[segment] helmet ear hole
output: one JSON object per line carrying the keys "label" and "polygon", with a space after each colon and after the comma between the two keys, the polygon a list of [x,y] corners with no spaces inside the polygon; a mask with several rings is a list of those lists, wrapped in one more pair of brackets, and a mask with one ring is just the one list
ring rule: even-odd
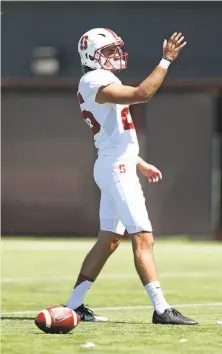
{"label": "helmet ear hole", "polygon": [[90,55],[89,54],[89,59],[92,61],[94,61],[94,58]]}

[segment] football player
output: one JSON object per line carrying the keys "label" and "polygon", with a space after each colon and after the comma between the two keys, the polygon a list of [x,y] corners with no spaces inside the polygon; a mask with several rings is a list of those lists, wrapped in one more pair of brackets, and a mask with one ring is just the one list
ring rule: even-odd
{"label": "football player", "polygon": [[66,306],[76,311],[80,316],[82,321],[102,321],[109,320],[105,317],[97,316],[83,304],[85,296],[109,257],[118,247],[122,236],[126,229],[130,236],[134,257],[135,267],[143,285],[152,303],[154,310],[152,322],[156,324],[182,324],[193,325],[198,323],[194,320],[187,318],[169,305],[162,292],[153,256],[153,248],[154,240],[151,223],[148,216],[143,193],[137,174],[137,169],[146,177],[150,183],[158,183],[162,178],[162,174],[156,167],[147,163],[138,155],[139,149],[136,131],[129,110],[129,105],[148,102],[162,84],[168,70],[186,43],[182,34],[176,32],[167,40],[163,40],[163,54],[159,63],[150,75],[136,87],[123,85],[114,73],[127,68],[128,54],[122,50],[124,43],[118,35],[109,29],[101,28],[96,28],[85,33],[79,40],[78,49],[81,60],[83,75],[80,80],[77,94],[82,116],[94,135],[95,146],[98,150],[98,157],[94,166],[94,179],[101,191],[100,210],[100,230],[97,241],[84,260],[77,280],[71,295],[67,302]]}

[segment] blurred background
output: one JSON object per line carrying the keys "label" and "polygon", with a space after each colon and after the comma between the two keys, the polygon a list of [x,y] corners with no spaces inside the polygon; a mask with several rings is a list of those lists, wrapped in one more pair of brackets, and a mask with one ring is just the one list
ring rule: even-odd
{"label": "blurred background", "polygon": [[2,235],[95,236],[98,230],[99,191],[91,177],[96,154],[90,129],[82,120],[76,97],[77,86],[81,75],[81,70],[77,47],[78,40],[83,33],[94,27],[108,27],[121,36],[125,43],[125,49],[129,54],[128,70],[117,74],[124,83],[135,85],[145,78],[160,61],[162,53],[162,41],[176,31],[182,31],[189,43],[171,68],[163,86],[149,103],[132,107],[132,114],[137,128],[140,145],[140,155],[150,163],[156,165],[163,173],[163,180],[160,185],[149,186],[145,180],[141,179],[155,235],[189,235],[194,238],[222,239],[222,193],[221,180],[222,158],[222,6],[221,2],[77,2],[68,1],[24,2],[2,1],[2,22]]}

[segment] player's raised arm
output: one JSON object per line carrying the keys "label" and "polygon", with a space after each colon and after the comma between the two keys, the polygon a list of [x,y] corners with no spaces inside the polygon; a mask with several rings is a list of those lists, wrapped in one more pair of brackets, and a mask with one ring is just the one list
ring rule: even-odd
{"label": "player's raised arm", "polygon": [[147,78],[137,87],[122,85],[114,83],[109,85],[105,87],[101,87],[98,92],[95,100],[99,103],[132,104],[143,103],[149,101],[161,85],[167,73],[167,70],[172,61],[176,59],[178,55],[181,50],[186,44],[184,41],[184,36],[180,33],[175,32],[168,41],[164,39],[163,46],[163,56],[159,64]]}

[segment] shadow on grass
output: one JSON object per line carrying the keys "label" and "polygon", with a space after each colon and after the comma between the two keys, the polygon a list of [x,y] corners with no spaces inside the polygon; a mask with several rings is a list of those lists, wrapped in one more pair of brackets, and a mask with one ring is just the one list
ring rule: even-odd
{"label": "shadow on grass", "polygon": [[125,324],[138,325],[142,325],[146,324],[146,325],[150,323],[147,323],[143,321],[143,322],[127,321],[109,321],[105,323],[110,324]]}
{"label": "shadow on grass", "polygon": [[[114,324],[124,324],[139,325],[143,325],[146,323],[144,322],[126,321],[109,321],[105,322],[94,322],[93,324],[99,326],[97,325],[102,325],[102,326],[106,325],[108,326]],[[8,320],[15,321],[13,320],[26,321],[35,320],[35,317],[23,317],[19,316],[17,317],[7,316],[2,316],[0,319],[3,320]],[[84,322],[87,324],[88,324],[88,322]],[[91,324],[93,323],[89,323]],[[148,324],[147,322],[146,324]]]}

